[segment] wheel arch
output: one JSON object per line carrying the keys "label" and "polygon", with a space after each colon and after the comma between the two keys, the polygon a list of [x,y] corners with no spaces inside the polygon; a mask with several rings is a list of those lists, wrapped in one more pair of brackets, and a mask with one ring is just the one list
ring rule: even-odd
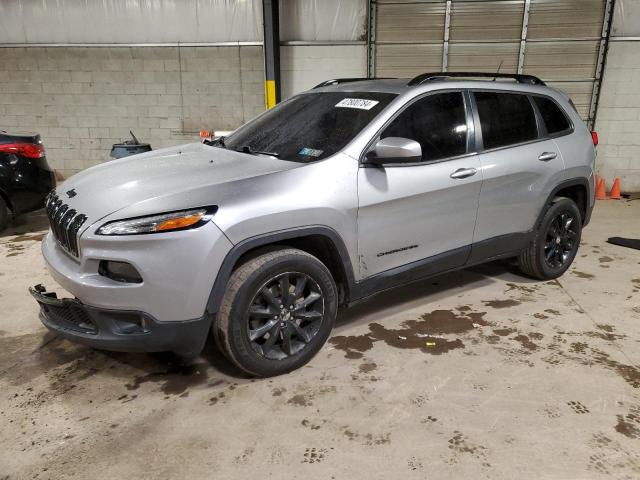
{"label": "wheel arch", "polygon": [[587,225],[590,219],[591,211],[589,204],[589,181],[585,178],[575,178],[573,179],[565,180],[554,187],[548,196],[538,216],[535,226],[534,231],[538,228],[547,210],[550,206],[554,198],[559,197],[567,197],[574,201],[577,205],[582,217],[583,226]]}
{"label": "wheel arch", "polygon": [[322,226],[309,226],[267,233],[247,239],[235,245],[226,256],[219,270],[213,285],[207,304],[207,312],[213,315],[217,312],[231,274],[237,267],[246,261],[270,249],[291,247],[302,250],[316,257],[325,264],[332,274],[338,288],[339,298],[339,305],[347,305],[355,281],[353,269],[346,246],[338,233],[330,227]]}

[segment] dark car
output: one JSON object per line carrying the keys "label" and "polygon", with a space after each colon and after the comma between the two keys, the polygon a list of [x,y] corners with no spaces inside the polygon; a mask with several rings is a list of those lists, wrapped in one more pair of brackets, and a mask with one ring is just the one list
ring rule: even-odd
{"label": "dark car", "polygon": [[44,149],[39,134],[10,134],[0,130],[0,232],[6,227],[12,215],[15,216],[42,208],[46,196],[56,184],[55,174],[47,162]]}

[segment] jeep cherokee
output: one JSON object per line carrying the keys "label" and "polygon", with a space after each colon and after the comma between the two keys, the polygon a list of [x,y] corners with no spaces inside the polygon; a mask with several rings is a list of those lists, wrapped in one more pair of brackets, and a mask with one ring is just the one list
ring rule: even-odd
{"label": "jeep cherokee", "polygon": [[99,348],[129,351],[173,351],[182,355],[198,355],[211,332],[222,352],[241,369],[255,376],[274,376],[302,366],[316,354],[330,335],[338,308],[387,289],[433,275],[500,258],[517,257],[523,273],[542,280],[561,276],[573,261],[594,204],[594,138],[566,95],[529,75],[466,73],[428,73],[409,79],[343,79],[327,81],[270,109],[224,138],[144,153],[90,168],[65,181],[48,198],[46,206],[51,228],[41,247],[53,278],[76,298],[59,299],[40,285],[30,290],[41,306],[40,320],[58,335]]}

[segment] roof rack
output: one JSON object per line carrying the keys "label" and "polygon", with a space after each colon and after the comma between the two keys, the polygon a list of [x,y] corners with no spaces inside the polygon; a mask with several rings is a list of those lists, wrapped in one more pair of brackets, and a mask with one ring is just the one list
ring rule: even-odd
{"label": "roof rack", "polygon": [[333,79],[327,80],[313,87],[313,89],[336,85],[344,83],[347,83],[361,81],[375,80],[390,79],[391,77],[364,78],[359,78],[353,77],[355,78],[343,78]]}
{"label": "roof rack", "polygon": [[434,72],[430,73],[423,73],[411,79],[408,84],[410,86],[416,86],[431,81],[443,80],[449,78],[492,78],[494,79],[499,78],[510,79],[514,80],[518,83],[544,86],[545,84],[540,78],[530,75],[487,72]]}

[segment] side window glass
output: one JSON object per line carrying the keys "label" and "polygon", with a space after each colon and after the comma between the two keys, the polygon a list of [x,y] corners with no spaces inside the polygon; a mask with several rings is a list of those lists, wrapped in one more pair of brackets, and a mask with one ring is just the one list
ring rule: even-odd
{"label": "side window glass", "polygon": [[467,150],[467,130],[464,100],[461,92],[448,92],[429,95],[415,102],[406,108],[381,134],[381,138],[394,137],[402,137],[417,141],[421,145],[423,161],[431,161],[464,154]]}
{"label": "side window glass", "polygon": [[538,135],[534,111],[530,102],[526,95],[498,92],[474,92],[480,119],[484,148],[489,149],[516,144],[536,139]]}
{"label": "side window glass", "polygon": [[555,102],[548,98],[544,97],[532,96],[540,112],[548,134],[553,134],[565,131],[570,129],[570,124],[566,116]]}

